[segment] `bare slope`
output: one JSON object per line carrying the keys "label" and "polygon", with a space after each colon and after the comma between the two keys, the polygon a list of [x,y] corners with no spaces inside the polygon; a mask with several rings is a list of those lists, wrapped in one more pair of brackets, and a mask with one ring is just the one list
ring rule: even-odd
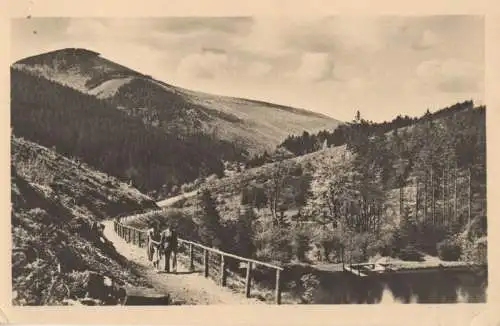
{"label": "bare slope", "polygon": [[188,90],[164,83],[103,58],[96,52],[80,49],[63,49],[27,58],[16,62],[13,67],[44,77],[100,98],[109,100],[119,108],[141,117],[145,122],[161,127],[166,130],[182,131],[189,133],[200,131],[209,134],[215,134],[219,139],[228,140],[237,144],[252,152],[267,149],[272,149],[290,134],[300,134],[304,131],[313,132],[325,129],[334,129],[340,122],[323,115],[304,110],[258,101],[207,94]]}

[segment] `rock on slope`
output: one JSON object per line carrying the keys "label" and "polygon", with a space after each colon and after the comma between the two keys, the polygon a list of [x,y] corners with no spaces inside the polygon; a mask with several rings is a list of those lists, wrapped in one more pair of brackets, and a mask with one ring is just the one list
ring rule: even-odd
{"label": "rock on slope", "polygon": [[170,131],[191,133],[201,131],[210,135],[215,134],[217,138],[234,142],[250,152],[266,149],[272,149],[290,134],[300,134],[304,131],[313,132],[325,129],[334,129],[340,122],[323,115],[304,110],[257,101],[207,94],[173,86],[105,59],[95,52],[83,49],[73,49],[69,48],[50,52],[23,59],[15,63],[13,67],[54,81],[109,101],[132,115],[138,116],[146,122]]}
{"label": "rock on slope", "polygon": [[[115,304],[119,296],[117,290],[119,284],[145,285],[127,266],[127,262],[117,253],[112,245],[94,236],[90,230],[90,222],[130,211],[156,207],[153,201],[136,190],[104,174],[90,169],[82,164],[68,159],[46,148],[13,136],[11,140],[11,189],[12,211],[11,217],[12,227],[12,269],[13,305],[26,305],[61,304],[68,300],[98,304]],[[107,290],[103,290],[107,280],[111,283]]]}

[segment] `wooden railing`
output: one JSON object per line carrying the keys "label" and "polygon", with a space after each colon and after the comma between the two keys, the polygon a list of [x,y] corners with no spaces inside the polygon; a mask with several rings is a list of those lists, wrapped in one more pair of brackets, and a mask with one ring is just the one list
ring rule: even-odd
{"label": "wooden railing", "polygon": [[[227,259],[230,258],[234,259],[238,262],[246,262],[245,295],[249,299],[252,280],[252,273],[254,265],[258,265],[273,269],[275,270],[275,304],[281,304],[281,273],[285,268],[276,265],[239,256],[210,247],[191,241],[179,238],[178,240],[181,246],[187,246],[189,254],[189,270],[194,271],[195,253],[195,248],[201,249],[203,253],[203,259],[202,261],[204,276],[209,278],[209,255],[214,254],[220,257],[219,276],[219,280],[218,284],[224,288],[227,284],[228,269],[227,266]],[[122,238],[129,243],[142,247],[147,246],[147,235],[146,230],[138,229],[119,222],[115,218],[114,223],[114,231]]]}

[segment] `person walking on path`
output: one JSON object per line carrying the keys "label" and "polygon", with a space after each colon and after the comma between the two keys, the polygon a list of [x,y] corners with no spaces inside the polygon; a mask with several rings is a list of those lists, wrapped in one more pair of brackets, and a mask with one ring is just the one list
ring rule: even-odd
{"label": "person walking on path", "polygon": [[170,243],[170,247],[172,255],[172,267],[175,273],[177,270],[177,261],[178,241],[178,237],[176,228],[175,227],[171,229]]}
{"label": "person walking on path", "polygon": [[160,248],[161,242],[161,235],[159,231],[159,225],[153,225],[148,231],[148,242],[147,251],[148,259],[149,261],[153,261],[153,266],[158,269],[159,269],[159,262],[161,258],[161,252]]}
{"label": "person walking on path", "polygon": [[172,259],[172,268],[176,273],[177,269],[177,255],[178,243],[176,229],[169,227],[163,231],[161,237],[161,248],[163,251],[163,255],[165,256],[164,269],[165,272],[169,273],[171,264],[170,260]]}

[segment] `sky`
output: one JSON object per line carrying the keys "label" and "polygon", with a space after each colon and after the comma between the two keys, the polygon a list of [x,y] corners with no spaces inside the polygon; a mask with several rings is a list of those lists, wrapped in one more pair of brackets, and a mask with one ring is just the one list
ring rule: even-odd
{"label": "sky", "polygon": [[99,52],[104,57],[171,84],[199,91],[261,100],[308,109],[345,121],[352,120],[357,109],[365,119],[376,121],[390,120],[399,114],[415,116],[469,99],[482,103],[484,96],[485,35],[483,16],[307,16],[301,17],[253,16],[249,17],[188,17],[96,19],[76,18],[18,18],[11,21],[11,62],[36,54],[67,47],[80,47]]}

